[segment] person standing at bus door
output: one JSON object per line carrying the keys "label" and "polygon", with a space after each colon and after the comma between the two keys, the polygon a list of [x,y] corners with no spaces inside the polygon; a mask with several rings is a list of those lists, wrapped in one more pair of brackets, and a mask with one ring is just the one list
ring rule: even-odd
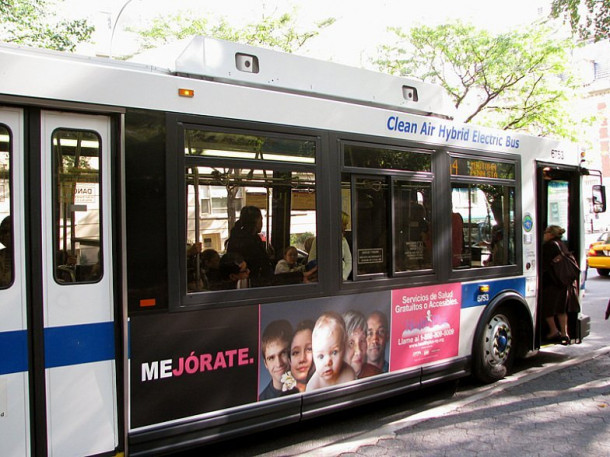
{"label": "person standing at bus door", "polygon": [[0,287],[6,287],[12,283],[13,279],[13,246],[12,237],[11,216],[6,216],[0,224],[0,242],[2,246],[0,249]]}
{"label": "person standing at bus door", "polygon": [[550,225],[545,229],[543,237],[542,258],[542,312],[548,327],[548,332],[545,338],[550,342],[560,343],[566,345],[570,342],[567,329],[568,323],[568,310],[569,288],[562,285],[556,280],[552,271],[551,263],[556,256],[560,255],[562,249],[567,250],[561,239],[566,230],[561,227],[556,225]]}
{"label": "person standing at bus door", "polygon": [[282,378],[289,369],[289,357],[290,343],[293,333],[291,324],[286,320],[277,320],[269,323],[264,329],[261,341],[261,351],[264,364],[269,373],[271,380],[265,388],[259,393],[259,401],[276,398],[282,395]]}
{"label": "person standing at bus door", "polygon": [[386,315],[380,311],[375,311],[370,314],[367,320],[367,361],[371,364],[379,369],[383,372],[389,372],[389,364],[385,359],[385,352],[388,335],[388,321]]}
{"label": "person standing at bus door", "polygon": [[[290,357],[290,377],[294,383],[298,392],[304,392],[307,384],[316,369],[313,363],[312,344],[312,334],[315,323],[311,320],[303,320],[297,324],[290,346],[289,359]],[[283,384],[283,390],[289,392],[293,390],[285,381]]]}
{"label": "person standing at bus door", "polygon": [[250,270],[250,278],[252,286],[259,286],[270,285],[273,278],[273,269],[272,264],[266,249],[265,244],[259,235],[262,229],[263,220],[261,210],[254,206],[244,206],[240,213],[240,217],[231,230],[227,245],[227,253],[231,253],[235,252],[241,254],[246,262]]}
{"label": "person standing at bus door", "polygon": [[344,361],[347,334],[346,336],[345,324],[340,314],[332,311],[329,311],[322,314],[317,320],[312,333],[312,346],[313,358],[315,366],[315,372],[307,384],[306,391],[310,391],[325,387],[329,387],[356,379],[354,371],[349,364]]}
{"label": "person standing at bus door", "polygon": [[345,322],[347,335],[347,342],[345,354],[345,361],[352,367],[355,372],[357,380],[376,375],[381,373],[381,369],[368,363],[367,362],[367,325],[365,316],[360,311],[350,310],[343,314],[343,318]]}

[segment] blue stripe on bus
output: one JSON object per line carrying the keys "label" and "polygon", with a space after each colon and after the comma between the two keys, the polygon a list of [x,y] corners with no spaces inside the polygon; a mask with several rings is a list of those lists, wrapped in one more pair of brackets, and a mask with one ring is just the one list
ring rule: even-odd
{"label": "blue stripe on bus", "polygon": [[[487,305],[498,293],[507,290],[513,290],[525,297],[526,282],[524,277],[520,278],[507,279],[492,281],[484,281],[468,284],[464,284],[462,287],[462,308],[464,308]],[[483,296],[479,291],[479,287],[482,285],[488,285],[490,289],[487,293],[488,299],[484,301]]]}
{"label": "blue stripe on bus", "polygon": [[50,368],[115,359],[114,322],[109,322],[60,327],[45,328],[45,367]]}
{"label": "blue stripe on bus", "polygon": [[0,375],[23,372],[28,370],[28,358],[27,333],[24,329],[19,331],[0,332]]}

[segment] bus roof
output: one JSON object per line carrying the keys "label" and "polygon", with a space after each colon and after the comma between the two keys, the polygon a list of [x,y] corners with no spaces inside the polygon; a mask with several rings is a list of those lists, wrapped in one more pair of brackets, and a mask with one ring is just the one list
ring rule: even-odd
{"label": "bus roof", "polygon": [[447,94],[442,87],[409,78],[393,76],[373,71],[262,48],[200,36],[193,38],[176,60],[174,71],[179,75],[209,79],[217,81],[263,88],[394,109],[422,115],[453,119],[455,110]]}

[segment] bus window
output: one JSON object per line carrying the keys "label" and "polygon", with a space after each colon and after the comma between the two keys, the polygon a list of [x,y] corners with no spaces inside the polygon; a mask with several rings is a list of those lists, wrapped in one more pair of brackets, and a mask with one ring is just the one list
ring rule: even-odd
{"label": "bus window", "polygon": [[101,207],[100,178],[100,160],[101,140],[95,132],[63,129],[57,129],[52,136],[54,193],[54,275],[57,284],[68,284],[100,281],[102,274],[100,211]]}
{"label": "bus window", "polygon": [[185,131],[186,153],[185,179],[186,189],[185,253],[186,293],[315,282],[317,278],[317,269],[309,265],[305,242],[316,236],[315,140],[194,129]]}
{"label": "bus window", "polygon": [[414,181],[396,180],[393,186],[394,203],[395,271],[399,272],[432,269],[432,243],[431,220],[432,209],[431,190],[431,183],[422,183]]}
{"label": "bus window", "polygon": [[547,186],[548,198],[547,203],[548,207],[547,210],[548,220],[547,225],[557,225],[565,229],[566,233],[570,233],[569,228],[569,182],[565,180],[554,179],[548,181]]}
{"label": "bus window", "polygon": [[378,276],[389,276],[432,269],[431,191],[432,187],[432,151],[359,144],[345,144],[343,154],[345,171],[342,177],[342,204],[344,213],[349,210],[354,227],[352,231],[347,230],[345,236],[349,242],[356,269],[351,279],[363,279]]}
{"label": "bus window", "polygon": [[6,126],[0,124],[0,288],[7,288],[12,284],[14,279],[13,256],[13,239],[12,235],[13,231],[11,219],[12,200],[11,185],[11,137],[10,132]]}
{"label": "bus window", "polygon": [[452,264],[453,268],[472,268],[494,266],[512,265],[516,264],[515,248],[515,187],[500,185],[476,184],[452,184]]}

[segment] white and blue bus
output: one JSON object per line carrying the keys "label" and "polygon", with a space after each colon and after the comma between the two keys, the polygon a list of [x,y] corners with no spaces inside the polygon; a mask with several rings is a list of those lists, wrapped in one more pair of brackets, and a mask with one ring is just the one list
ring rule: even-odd
{"label": "white and blue bus", "polygon": [[[544,344],[545,327],[539,313],[540,258],[543,229],[551,223],[566,227],[566,244],[584,262],[581,153],[574,144],[453,122],[451,105],[438,86],[243,45],[195,37],[169,68],[7,46],[0,47],[0,445],[2,456],[144,455],[182,449],[286,424],[470,374],[488,383],[506,376],[514,359]],[[577,342],[588,334],[588,318],[581,313],[570,318],[571,337]]]}

